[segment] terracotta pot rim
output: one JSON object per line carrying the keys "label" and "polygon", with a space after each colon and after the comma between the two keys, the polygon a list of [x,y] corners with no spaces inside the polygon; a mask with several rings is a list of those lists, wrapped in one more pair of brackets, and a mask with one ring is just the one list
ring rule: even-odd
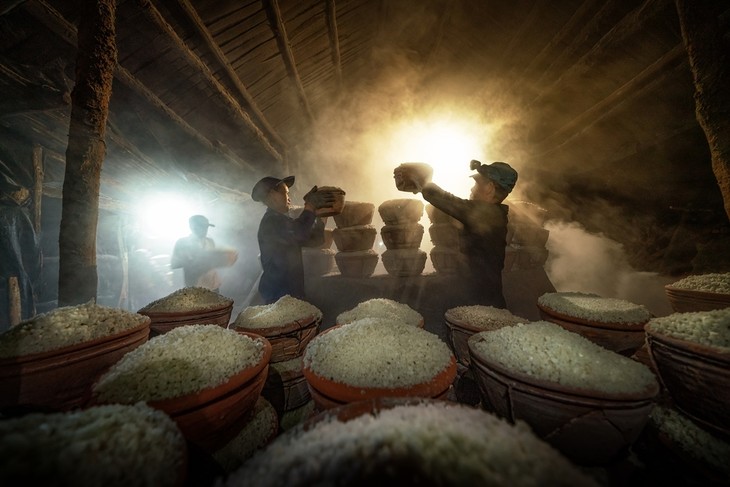
{"label": "terracotta pot rim", "polygon": [[592,328],[600,328],[608,330],[621,331],[642,331],[651,318],[649,318],[642,322],[612,322],[594,321],[583,318],[568,315],[558,312],[539,303],[536,303],[539,311],[550,317],[554,317],[561,320],[577,324],[588,326]]}
{"label": "terracotta pot rim", "polygon": [[151,319],[147,317],[139,326],[122,331],[113,335],[110,335],[56,349],[38,353],[0,359],[0,367],[5,367],[25,364],[31,362],[37,362],[80,351],[87,349],[92,349],[102,344],[110,344],[114,342],[125,342],[127,337],[144,332],[149,335]]}
{"label": "terracotta pot rim", "polygon": [[[417,325],[415,325],[419,328],[424,329],[425,325],[425,320],[426,319],[422,318],[421,319]],[[335,325],[333,326],[339,327],[343,325],[342,323],[335,323]],[[377,318],[376,316],[375,318]]]}
{"label": "terracotta pot rim", "polygon": [[660,333],[655,330],[649,325],[645,330],[647,337],[647,341],[650,352],[654,342],[677,351],[686,355],[690,355],[704,361],[716,362],[718,366],[730,369],[730,351],[725,351],[722,349],[708,345],[684,340]]}
{"label": "terracotta pot rim", "polygon": [[[471,332],[476,333],[487,331],[491,331],[497,328],[481,328],[464,321],[452,318],[445,317],[444,320],[445,324],[450,327],[460,329]],[[511,324],[505,324],[504,326],[511,326]]]}
{"label": "terracotta pot rim", "polygon": [[701,301],[708,302],[708,304],[721,303],[730,303],[730,294],[722,293],[716,293],[705,291],[692,290],[676,287],[670,284],[664,286],[666,294],[676,297],[685,297]]}
{"label": "terracotta pot rim", "polygon": [[252,334],[268,338],[277,337],[309,328],[316,327],[321,323],[321,318],[316,318],[314,314],[289,323],[278,326],[261,328],[250,328],[235,326],[233,322],[229,326],[229,328],[240,333],[247,334]]}
{"label": "terracotta pot rim", "polygon": [[224,383],[195,392],[176,397],[157,400],[147,402],[150,406],[175,415],[181,414],[188,410],[200,407],[212,401],[216,401],[234,391],[246,386],[250,383],[254,383],[256,378],[268,366],[272,351],[272,347],[268,339],[262,336],[246,332],[240,332],[255,340],[262,339],[264,346],[262,357],[255,365],[243,369],[232,376]]}
{"label": "terracotta pot rim", "polygon": [[210,317],[216,315],[221,315],[228,311],[228,307],[232,309],[234,301],[230,300],[209,308],[184,311],[169,311],[161,312],[149,311],[142,309],[137,312],[153,319],[167,318],[178,319],[182,317],[192,319],[197,316],[204,317]]}
{"label": "terracotta pot rim", "polygon": [[653,401],[659,394],[660,388],[657,382],[653,386],[642,391],[633,393],[616,393],[566,386],[558,383],[541,380],[523,373],[510,370],[493,361],[486,359],[474,349],[472,343],[481,338],[473,336],[467,342],[471,364],[483,368],[512,382],[525,385],[532,388],[538,388],[554,394],[588,400],[615,403],[625,403]]}

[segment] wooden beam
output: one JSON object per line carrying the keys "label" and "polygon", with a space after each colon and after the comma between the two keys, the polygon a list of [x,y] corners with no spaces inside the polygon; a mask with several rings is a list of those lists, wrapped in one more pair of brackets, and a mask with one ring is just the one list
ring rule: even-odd
{"label": "wooden beam", "polygon": [[253,97],[243,83],[219,45],[214,39],[212,35],[195,8],[188,0],[177,0],[180,6],[189,20],[195,28],[207,47],[227,74],[228,78],[233,84],[255,118],[261,126],[261,131],[266,133],[269,138],[277,145],[277,149],[282,152],[286,152],[286,145],[275,130],[270,124],[263,113],[258,107]]}
{"label": "wooden beam", "polygon": [[36,234],[40,234],[41,230],[41,211],[43,188],[44,171],[43,166],[43,150],[40,145],[34,145],[32,152],[32,157],[34,180],[33,203],[33,226]]}
{"label": "wooden beam", "polygon": [[290,79],[293,84],[301,106],[306,116],[310,121],[314,120],[304,88],[299,75],[285,27],[278,0],[262,0],[263,6],[268,18],[277,43],[278,48]]}
{"label": "wooden beam", "polygon": [[8,300],[8,306],[9,326],[12,327],[20,324],[22,313],[20,291],[18,276],[11,276],[7,278]]}
{"label": "wooden beam", "polygon": [[[161,111],[177,125],[185,134],[193,139],[207,150],[219,156],[232,165],[252,171],[256,170],[250,164],[229,152],[223,147],[214,143],[190,125],[160,99],[140,81],[120,65],[117,64],[115,74],[116,78],[139,95],[152,106]],[[65,19],[61,14],[43,0],[30,0],[22,5],[26,10],[48,28],[55,33],[69,44],[75,47],[77,42],[77,34],[76,27]]]}
{"label": "wooden beam", "polygon": [[326,9],[325,13],[326,17],[328,32],[328,36],[332,61],[335,73],[338,91],[341,91],[342,85],[342,66],[338,30],[336,11],[336,0],[326,0]]}

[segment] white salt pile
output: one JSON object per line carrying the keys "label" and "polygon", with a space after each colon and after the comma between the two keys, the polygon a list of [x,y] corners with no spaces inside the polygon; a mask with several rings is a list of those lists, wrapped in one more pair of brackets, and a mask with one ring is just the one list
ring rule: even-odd
{"label": "white salt pile", "polygon": [[305,301],[287,295],[282,297],[272,304],[250,306],[241,311],[232,325],[234,327],[248,329],[267,328],[287,325],[299,320],[312,319],[321,320],[322,316],[322,312],[315,306]]}
{"label": "white salt pile", "polygon": [[216,325],[185,325],[155,337],[126,355],[103,375],[93,389],[94,396],[102,403],[132,404],[141,401],[153,401],[183,396],[225,383],[229,378],[261,361],[264,353],[264,339],[254,340],[233,330],[225,329]]}
{"label": "white salt pile", "polygon": [[461,306],[452,308],[446,311],[445,315],[445,319],[451,321],[461,322],[483,330],[491,330],[499,328],[503,326],[509,326],[520,323],[528,323],[529,320],[512,314],[510,310],[481,305],[473,305],[471,306]]}
{"label": "white salt pile", "polygon": [[346,324],[364,318],[381,318],[390,321],[401,322],[413,326],[421,326],[423,322],[423,316],[406,304],[398,302],[394,300],[385,298],[374,298],[360,303],[353,308],[338,315],[336,322],[338,324]]}
{"label": "white salt pile", "polygon": [[674,287],[688,290],[724,294],[730,294],[730,273],[710,273],[699,275],[690,275],[671,284]]}
{"label": "white salt pile", "polygon": [[658,383],[650,369],[643,364],[604,348],[575,333],[566,330],[558,325],[544,321],[537,321],[529,324],[520,324],[491,331],[481,332],[472,336],[469,341],[470,347],[478,354],[477,358],[483,361],[496,363],[508,370],[528,375],[536,379],[588,391],[598,391],[604,394],[634,394],[658,390]]}
{"label": "white salt pile", "polygon": [[669,336],[677,339],[684,340],[717,348],[724,352],[730,352],[730,307],[719,310],[679,313],[674,313],[669,316],[654,318],[647,323],[647,328],[657,333]]}
{"label": "white salt pile", "polygon": [[425,330],[396,321],[390,321],[373,318],[364,318],[329,330],[317,336],[307,346],[304,356],[304,366],[319,376],[341,383],[358,387],[385,388],[397,388],[408,387],[428,382],[449,366],[453,357],[449,348],[438,336]]}
{"label": "white salt pile", "polygon": [[185,472],[186,443],[176,424],[164,413],[141,403],[133,405],[106,405],[65,413],[40,414],[34,413],[15,418],[6,418],[0,421],[0,485],[43,485],[91,487],[104,486],[179,486]]}
{"label": "white salt pile", "polygon": [[535,436],[527,425],[521,422],[511,425],[484,411],[460,405],[436,401],[432,403],[398,406],[372,414],[364,414],[343,423],[333,415],[311,425],[304,424],[280,436],[266,448],[258,452],[245,464],[224,481],[226,487],[251,486],[305,486],[428,485],[451,486],[597,486],[596,482],[581,472],[555,450]]}
{"label": "white salt pile", "polygon": [[186,287],[175,291],[167,296],[154,301],[142,308],[139,312],[174,312],[203,311],[220,307],[227,305],[232,304],[233,300],[208,289],[200,287]]}
{"label": "white salt pile", "polygon": [[644,323],[652,317],[651,312],[643,305],[636,304],[622,299],[602,297],[593,293],[570,292],[557,292],[553,293],[546,293],[538,298],[538,304],[564,315],[594,321],[609,323]]}
{"label": "white salt pile", "polygon": [[100,306],[91,302],[81,305],[57,308],[47,313],[38,315],[28,320],[24,321],[0,334],[0,358],[14,357],[51,351],[113,335],[141,326],[150,319],[145,316],[119,309]]}

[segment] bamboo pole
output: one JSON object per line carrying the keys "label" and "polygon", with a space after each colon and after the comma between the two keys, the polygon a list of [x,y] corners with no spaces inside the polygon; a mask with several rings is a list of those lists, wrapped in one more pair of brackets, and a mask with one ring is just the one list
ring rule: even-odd
{"label": "bamboo pole", "polygon": [[8,299],[9,323],[11,327],[15,326],[21,322],[21,303],[19,283],[17,276],[10,276],[7,281],[8,283]]}
{"label": "bamboo pole", "polygon": [[33,147],[32,159],[34,172],[34,176],[33,221],[34,230],[36,234],[40,234],[41,228],[41,210],[43,191],[44,172],[43,163],[43,149],[38,145]]}

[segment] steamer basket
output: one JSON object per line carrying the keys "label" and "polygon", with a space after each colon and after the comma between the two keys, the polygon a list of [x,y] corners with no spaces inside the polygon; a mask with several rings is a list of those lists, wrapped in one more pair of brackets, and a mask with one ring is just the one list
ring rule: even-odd
{"label": "steamer basket", "polygon": [[257,328],[249,328],[231,325],[231,329],[243,334],[254,334],[259,335],[267,339],[271,345],[271,352],[270,363],[276,363],[294,359],[302,355],[308,343],[317,335],[321,321],[313,316],[309,316],[280,326]]}
{"label": "steamer basket", "polygon": [[424,232],[424,227],[417,223],[406,223],[408,224],[386,225],[381,228],[381,236],[384,244],[388,250],[395,249],[416,249],[420,246]]}
{"label": "steamer basket", "polygon": [[372,203],[347,201],[344,206],[340,214],[334,216],[334,220],[337,227],[342,228],[366,225],[371,225],[375,210],[375,205]]}
{"label": "steamer basket", "polygon": [[341,213],[345,205],[345,191],[338,187],[324,186],[320,186],[317,191],[328,192],[334,196],[335,200],[332,206],[319,209],[315,212],[318,217],[326,217],[338,215]]}
{"label": "steamer basket", "polygon": [[352,252],[339,252],[335,254],[335,260],[341,275],[345,277],[364,278],[372,275],[378,263],[379,255],[371,249],[366,251]]}
{"label": "steamer basket", "polygon": [[150,328],[152,337],[163,334],[177,327],[196,324],[214,324],[226,328],[230,320],[233,306],[233,300],[226,300],[217,305],[210,308],[186,311],[174,312],[161,312],[149,311],[142,309],[138,313],[150,317],[151,321]]}
{"label": "steamer basket", "polygon": [[372,249],[377,235],[377,231],[373,226],[367,225],[356,226],[341,228],[337,228],[333,230],[333,236],[336,247],[341,252],[348,252],[363,251]]}
{"label": "steamer basket", "polygon": [[[303,406],[312,399],[302,369],[302,357],[296,357],[296,358],[270,366],[268,376],[261,395],[269,401],[279,414],[299,408]],[[295,363],[298,364],[298,367],[289,367]]]}
{"label": "steamer basket", "polygon": [[671,285],[665,285],[665,292],[672,308],[676,312],[710,311],[730,307],[730,294],[715,293],[691,290],[675,287]]}

